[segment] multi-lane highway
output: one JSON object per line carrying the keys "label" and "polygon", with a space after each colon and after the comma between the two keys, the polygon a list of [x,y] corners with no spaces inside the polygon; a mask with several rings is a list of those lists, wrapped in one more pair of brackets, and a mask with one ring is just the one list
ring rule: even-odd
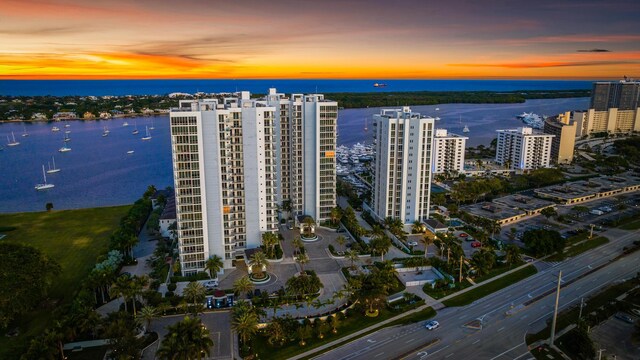
{"label": "multi-lane highway", "polygon": [[[640,231],[627,232],[615,228],[602,233],[612,242],[558,264],[541,263],[537,265],[540,270],[537,274],[481,299],[467,306],[441,309],[435,319],[440,322],[440,328],[432,331],[425,330],[423,323],[384,329],[321,355],[317,359],[377,360],[384,359],[489,359],[493,360],[510,359],[531,359],[524,341],[526,332],[535,332],[545,327],[545,322],[553,313],[554,294],[548,295],[508,316],[506,312],[542,295],[555,288],[558,272],[562,270],[564,286],[561,291],[560,303],[561,309],[578,304],[581,299],[618,280],[631,278],[637,271],[640,260],[640,252],[629,255],[594,271],[599,266],[607,263],[621,253],[623,247],[640,238]],[[476,326],[482,323],[481,329]],[[435,344],[428,345],[436,340]]]}

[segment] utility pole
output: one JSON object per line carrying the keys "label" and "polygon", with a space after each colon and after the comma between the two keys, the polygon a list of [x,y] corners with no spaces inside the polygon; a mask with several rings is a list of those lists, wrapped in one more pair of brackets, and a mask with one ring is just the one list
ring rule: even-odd
{"label": "utility pole", "polygon": [[581,320],[581,316],[584,304],[584,299],[582,296],[581,301],[579,313],[579,320],[578,318],[579,322]]}
{"label": "utility pole", "polygon": [[462,280],[462,266],[463,256],[460,256],[460,260],[459,275],[459,281],[461,284]]}
{"label": "utility pole", "polygon": [[557,288],[556,295],[554,312],[552,321],[551,332],[550,340],[549,344],[551,348],[554,344],[555,337],[556,323],[557,318],[559,301],[560,293],[561,279],[562,275],[562,271],[560,271],[558,275]]}
{"label": "utility pole", "polygon": [[601,360],[602,354],[602,352],[606,351],[606,349],[599,349],[598,352],[598,360]]}
{"label": "utility pole", "polygon": [[590,224],[590,233],[589,238],[590,240],[593,236],[593,230],[595,226],[594,224]]}

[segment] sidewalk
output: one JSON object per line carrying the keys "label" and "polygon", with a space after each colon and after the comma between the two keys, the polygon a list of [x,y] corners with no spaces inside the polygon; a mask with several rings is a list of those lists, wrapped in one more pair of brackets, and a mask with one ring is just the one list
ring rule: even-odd
{"label": "sidewalk", "polygon": [[[430,306],[426,304],[408,312],[396,316],[369,327],[365,328],[336,340],[313,349],[290,358],[293,360],[305,358],[341,343],[346,343],[361,336],[374,330],[379,329],[392,322],[423,310]],[[493,281],[525,267],[533,264],[530,263],[525,263],[525,264],[480,283],[444,297],[436,301],[441,302],[454,297],[482,285],[487,284]]]}

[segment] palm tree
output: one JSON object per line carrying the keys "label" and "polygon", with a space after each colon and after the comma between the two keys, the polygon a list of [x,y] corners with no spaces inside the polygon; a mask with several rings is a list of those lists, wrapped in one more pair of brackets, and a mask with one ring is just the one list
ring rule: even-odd
{"label": "palm tree", "polygon": [[[188,304],[194,305],[198,304],[202,304],[205,299],[206,295],[206,290],[202,284],[198,282],[192,281],[185,287],[183,291],[183,295]],[[195,305],[192,309],[196,310]],[[196,311],[193,316],[197,315]]]}
{"label": "palm tree", "polygon": [[279,240],[278,236],[274,233],[268,232],[263,234],[262,235],[262,243],[266,252],[267,252],[267,256],[270,258],[275,258],[275,246],[278,244]]}
{"label": "palm tree", "polygon": [[233,330],[237,333],[242,343],[243,347],[246,347],[248,343],[248,339],[254,335],[258,332],[257,325],[258,327],[258,318],[255,312],[251,311],[245,311],[241,312],[236,315],[234,310],[234,316],[232,317],[231,326]]}
{"label": "palm tree", "polygon": [[151,322],[154,318],[159,316],[159,312],[158,309],[152,306],[147,305],[142,308],[139,312],[137,316],[137,320],[141,322],[144,322],[146,326],[145,328],[148,333],[150,330],[150,326]]}
{"label": "palm tree", "polygon": [[304,269],[304,265],[310,262],[310,260],[307,254],[305,253],[301,253],[297,255],[295,259],[296,261],[300,266],[301,270],[301,274],[304,275],[305,273]]}
{"label": "palm tree", "polygon": [[128,311],[128,307],[127,303],[131,295],[131,285],[132,279],[128,276],[119,276],[112,285],[109,290],[110,297],[123,297],[125,307],[125,311]]}
{"label": "palm tree", "polygon": [[344,245],[346,244],[346,240],[347,240],[344,236],[340,235],[335,240],[337,244],[341,247],[341,251],[345,252],[344,251]]}
{"label": "palm tree", "polygon": [[425,246],[425,258],[429,257],[428,256],[428,248],[432,243],[433,245],[434,239],[431,237],[426,235],[422,237],[421,236],[420,240]]}
{"label": "palm tree", "polygon": [[342,213],[341,209],[338,207],[334,207],[336,208],[332,208],[330,212],[330,217],[333,224],[334,224],[340,220]]}
{"label": "palm tree", "polygon": [[169,331],[158,350],[157,355],[162,359],[170,360],[177,359],[202,359],[203,355],[210,356],[210,351],[214,344],[209,331],[202,323],[200,319],[186,316],[183,320],[167,327]]}
{"label": "palm tree", "polygon": [[505,247],[504,252],[505,250],[505,261],[508,266],[519,263],[521,261],[520,254],[520,249],[517,245],[513,244],[510,244]]}
{"label": "palm tree", "polygon": [[295,236],[293,240],[292,239],[292,244],[295,250],[300,251],[301,251],[304,246],[304,245],[300,237],[301,236]]}
{"label": "palm tree", "polygon": [[412,232],[415,233],[420,233],[423,231],[423,227],[421,221],[417,220],[413,222],[412,227]]}
{"label": "palm tree", "polygon": [[270,345],[274,345],[279,346],[283,345],[286,339],[285,331],[282,325],[279,321],[272,321],[265,330],[267,337],[267,341]]}
{"label": "palm tree", "polygon": [[215,273],[217,278],[217,274],[223,267],[223,262],[220,256],[216,255],[212,255],[214,256],[211,256],[206,260],[204,270],[209,271],[210,277],[210,278],[214,278]]}
{"label": "palm tree", "polygon": [[148,284],[149,281],[147,276],[145,275],[139,277],[134,275],[131,280],[130,287],[131,296],[133,300],[133,308],[134,316],[136,316],[136,302],[138,297],[142,294],[143,290]]}
{"label": "palm tree", "polygon": [[332,332],[335,334],[339,331],[337,330],[340,325],[341,321],[340,318],[340,314],[339,312],[330,317],[331,326],[332,328]]}
{"label": "palm tree", "polygon": [[315,221],[310,216],[306,216],[303,221],[303,222],[305,229],[305,235],[311,236],[311,227],[315,225]]}
{"label": "palm tree", "polygon": [[252,291],[254,287],[254,284],[250,280],[248,277],[243,276],[235,281],[233,284],[233,288],[234,292],[238,295],[242,294],[246,294]]}
{"label": "palm tree", "polygon": [[264,270],[270,265],[264,252],[260,251],[256,251],[252,256],[249,263],[253,272],[257,273],[256,278],[264,278]]}
{"label": "palm tree", "polygon": [[305,346],[306,344],[305,339],[307,339],[311,337],[312,333],[312,328],[308,325],[302,325],[298,327],[297,332],[297,336],[300,341],[299,344],[301,346]]}
{"label": "palm tree", "polygon": [[349,250],[345,252],[345,258],[351,262],[351,268],[354,269],[355,267],[355,262],[359,260],[359,257],[357,253],[353,250]]}

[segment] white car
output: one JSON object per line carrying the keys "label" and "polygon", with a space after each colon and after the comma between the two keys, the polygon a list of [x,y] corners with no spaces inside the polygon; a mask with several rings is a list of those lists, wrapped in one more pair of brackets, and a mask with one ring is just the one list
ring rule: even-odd
{"label": "white car", "polygon": [[217,280],[212,280],[204,283],[204,287],[207,288],[214,288],[219,286],[217,285],[219,285]]}
{"label": "white car", "polygon": [[410,246],[416,246],[419,244],[415,241],[410,241],[406,243]]}
{"label": "white car", "polygon": [[425,324],[425,328],[428,330],[434,330],[438,328],[440,323],[434,320],[432,321],[430,321]]}

